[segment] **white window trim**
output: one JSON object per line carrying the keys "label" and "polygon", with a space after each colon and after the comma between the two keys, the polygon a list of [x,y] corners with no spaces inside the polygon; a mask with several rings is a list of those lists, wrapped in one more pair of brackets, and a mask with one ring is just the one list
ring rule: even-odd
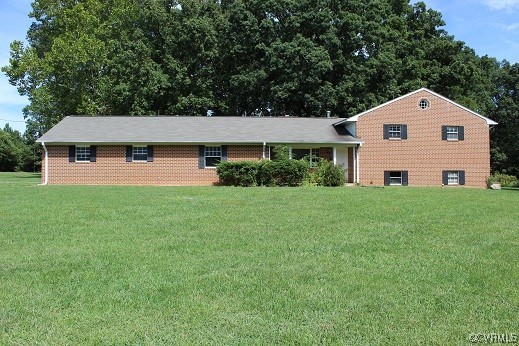
{"label": "white window trim", "polygon": [[[392,186],[401,186],[403,185],[402,182],[403,179],[402,174],[403,176],[402,171],[391,171],[390,174],[389,181],[389,185]],[[391,182],[391,173],[397,173],[399,172],[400,174],[400,183],[396,183],[396,184]],[[392,178],[395,179],[399,179],[397,178]]]}
{"label": "white window trim", "polygon": [[[388,139],[391,140],[401,140],[402,138],[402,125],[398,125],[388,125]],[[398,133],[398,137],[393,137],[392,138],[391,133]],[[392,131],[391,130],[392,126],[393,128],[397,128],[400,130]]]}
{"label": "white window trim", "polygon": [[[75,146],[75,162],[78,163],[90,163],[91,158],[90,145],[83,145],[81,146]],[[88,159],[86,160],[78,160],[78,148],[83,148],[88,149]]]}
{"label": "white window trim", "polygon": [[[447,141],[459,141],[459,126],[447,126]],[[449,138],[449,134],[455,134],[456,136],[456,138]],[[451,131],[449,131],[449,128],[455,128],[456,130],[455,132]]]}
{"label": "white window trim", "polygon": [[[215,166],[207,166],[207,162],[206,159],[209,158],[219,158],[221,163],[222,157],[222,146],[220,145],[212,145],[208,146],[204,146],[204,168],[209,169],[217,169],[217,167]],[[220,156],[213,156],[215,155],[208,156],[207,153],[207,148],[219,148],[220,154]]]}
{"label": "white window trim", "polygon": [[[147,164],[148,151],[148,147],[146,146],[138,145],[134,145],[136,146],[132,146],[132,162],[146,162]],[[143,160],[139,160],[135,159],[135,149],[137,148],[145,148],[146,154],[146,159]],[[143,154],[142,152],[141,154]]]}
{"label": "white window trim", "polygon": [[[459,171],[448,171],[447,174],[447,185],[459,185]],[[452,183],[451,184],[450,179],[451,179],[455,179],[457,181]],[[451,178],[449,175],[451,174],[456,174],[454,175],[456,176]]]}

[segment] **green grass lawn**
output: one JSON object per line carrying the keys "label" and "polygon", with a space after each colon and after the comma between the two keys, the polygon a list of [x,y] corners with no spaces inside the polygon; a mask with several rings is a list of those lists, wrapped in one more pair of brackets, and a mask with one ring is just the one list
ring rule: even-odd
{"label": "green grass lawn", "polygon": [[39,175],[1,173],[0,178],[0,344],[350,344],[469,344],[469,333],[519,333],[519,192],[447,188],[292,188],[167,187],[37,186]]}

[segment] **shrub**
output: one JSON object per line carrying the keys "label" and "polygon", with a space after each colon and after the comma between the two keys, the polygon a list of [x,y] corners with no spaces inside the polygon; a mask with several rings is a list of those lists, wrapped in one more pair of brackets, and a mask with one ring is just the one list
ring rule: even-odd
{"label": "shrub", "polygon": [[264,186],[276,186],[275,172],[276,170],[275,165],[276,167],[275,161],[263,160],[258,163],[258,167],[257,180],[256,178],[257,185]]}
{"label": "shrub", "polygon": [[217,173],[221,183],[225,185],[238,186],[298,186],[302,185],[341,186],[345,184],[345,172],[343,168],[325,160],[321,160],[316,168],[310,168],[308,161],[304,160],[284,159],[277,159],[272,161],[266,160],[255,162],[248,161],[234,162],[224,161],[217,165]]}
{"label": "shrub", "polygon": [[516,176],[497,173],[492,174],[487,180],[487,187],[489,187],[493,184],[496,183],[500,183],[502,187],[519,187],[519,182]]}
{"label": "shrub", "polygon": [[308,172],[308,164],[301,160],[287,159],[289,160],[281,160],[273,161],[274,165],[274,178],[276,186],[300,186]]}
{"label": "shrub", "polygon": [[343,167],[339,165],[335,165],[331,162],[326,160],[320,160],[318,164],[316,173],[317,175],[317,181],[318,185],[334,187],[339,186],[343,186],[345,183],[345,171]]}
{"label": "shrub", "polygon": [[238,186],[248,187],[249,186],[255,186],[257,181],[258,167],[258,163],[249,161],[233,162],[225,161],[217,164],[217,173],[219,177],[221,183],[225,185]]}
{"label": "shrub", "polygon": [[289,159],[279,159],[279,158],[273,161],[261,161],[259,164],[257,180],[258,185],[267,186],[300,186],[308,171],[308,165],[304,161]]}

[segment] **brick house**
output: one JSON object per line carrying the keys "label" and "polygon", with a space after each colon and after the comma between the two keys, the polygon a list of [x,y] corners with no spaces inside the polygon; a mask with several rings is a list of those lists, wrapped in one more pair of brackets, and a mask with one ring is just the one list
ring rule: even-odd
{"label": "brick house", "polygon": [[166,185],[210,185],[219,182],[214,165],[221,160],[237,161],[271,159],[273,146],[282,145],[290,146],[292,158],[328,159],[347,168],[347,182],[365,185],[405,185],[426,186],[459,185],[484,187],[490,172],[489,126],[496,123],[427,89],[420,89],[352,117],[344,119],[328,118],[260,117],[181,117],[171,116],[149,117],[103,116],[94,117],[74,116],[67,117],[37,140],[44,146],[42,180],[44,184],[111,184]]}

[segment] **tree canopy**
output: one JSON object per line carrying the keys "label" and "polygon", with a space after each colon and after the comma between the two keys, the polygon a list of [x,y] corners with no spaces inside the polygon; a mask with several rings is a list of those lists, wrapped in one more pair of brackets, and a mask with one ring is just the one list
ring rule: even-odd
{"label": "tree canopy", "polygon": [[519,140],[513,134],[519,130],[517,88],[519,66],[486,57],[478,57],[472,49],[445,32],[441,14],[422,3],[410,4],[408,0],[375,0],[368,2],[360,0],[187,0],[37,0],[32,3],[34,21],[28,31],[27,45],[18,40],[11,44],[10,64],[2,69],[22,95],[27,95],[30,103],[24,110],[30,133],[42,133],[67,115],[125,115],[205,115],[209,109],[219,115],[274,115],[325,116],[327,110],[338,116],[347,117],[421,87],[427,87],[501,123],[492,131],[493,169],[519,174]]}

